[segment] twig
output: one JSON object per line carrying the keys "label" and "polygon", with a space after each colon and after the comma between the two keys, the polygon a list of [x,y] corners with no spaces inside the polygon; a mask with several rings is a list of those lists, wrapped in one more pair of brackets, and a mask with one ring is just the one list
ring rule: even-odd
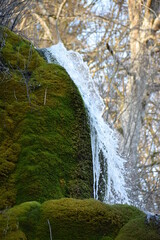
{"label": "twig", "polygon": [[66,2],[66,0],[62,0],[64,1],[60,4],[59,10],[58,8],[58,12],[56,16],[56,20],[58,20],[63,7]]}
{"label": "twig", "polygon": [[58,42],[61,42],[61,40],[58,28],[58,22],[60,14],[67,0],[63,0],[63,2],[61,3],[56,16],[56,31],[58,39]]}
{"label": "twig", "polygon": [[113,58],[119,65],[123,67],[123,68],[127,73],[130,77],[131,76],[135,77],[135,74],[129,71],[129,69],[125,66],[124,65],[120,60],[118,57],[119,56],[116,56],[109,44],[107,41],[106,46],[107,48],[110,53],[113,57]]}
{"label": "twig", "polygon": [[52,232],[51,225],[49,219],[47,219],[47,221],[49,226],[50,236],[50,240],[52,240]]}
{"label": "twig", "polygon": [[44,100],[44,105],[46,105],[46,101],[47,93],[47,88],[45,89]]}

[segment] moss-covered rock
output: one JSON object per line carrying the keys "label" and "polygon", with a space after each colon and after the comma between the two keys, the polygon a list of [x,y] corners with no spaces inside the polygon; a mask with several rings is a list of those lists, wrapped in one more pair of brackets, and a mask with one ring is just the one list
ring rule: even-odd
{"label": "moss-covered rock", "polygon": [[115,205],[111,206],[92,199],[88,200],[79,200],[70,198],[70,199],[51,200],[40,204],[37,202],[26,202],[0,214],[0,239],[16,239],[39,240],[46,240],[51,239],[50,234],[52,234],[52,239],[59,240],[111,240],[118,239],[128,240],[132,239],[137,240],[159,240],[160,237],[152,225],[146,225],[144,213],[143,213],[134,207],[119,205]]}
{"label": "moss-covered rock", "polygon": [[160,234],[155,226],[151,224],[147,224],[144,217],[141,217],[133,219],[126,224],[120,231],[120,232],[116,238],[115,240],[160,240]]}
{"label": "moss-covered rock", "polygon": [[93,184],[92,175],[92,163],[89,128],[88,122],[81,97],[76,87],[65,70],[57,64],[47,64],[46,62],[33,47],[31,43],[19,36],[14,34],[4,27],[0,27],[0,43],[1,47],[0,54],[1,59],[0,84],[0,186],[0,210],[26,201],[37,201],[42,202],[48,199],[52,199],[64,197],[87,198],[92,197],[92,188]]}

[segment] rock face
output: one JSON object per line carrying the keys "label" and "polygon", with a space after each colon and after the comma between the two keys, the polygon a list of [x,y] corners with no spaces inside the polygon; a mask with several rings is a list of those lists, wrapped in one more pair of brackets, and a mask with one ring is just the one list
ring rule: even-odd
{"label": "rock face", "polygon": [[82,99],[76,87],[64,69],[56,64],[48,64],[33,47],[31,43],[16,35],[4,27],[0,27],[0,148],[0,239],[9,240],[46,240],[50,239],[59,240],[154,240],[160,240],[160,236],[158,228],[155,224],[150,223],[146,223],[144,213],[131,206],[123,205],[115,205],[111,206],[92,199],[83,199],[92,197],[92,189],[93,185],[92,172],[92,163],[89,126]]}
{"label": "rock face", "polygon": [[0,27],[0,41],[1,47],[0,52],[1,60],[0,83],[0,169],[0,210],[26,201],[31,201],[35,200],[41,202],[50,199],[54,199],[64,197],[87,198],[92,197],[93,182],[92,177],[92,162],[89,126],[83,103],[80,94],[67,73],[63,68],[55,64],[47,64],[46,62],[33,47],[31,43],[14,34],[5,28]]}

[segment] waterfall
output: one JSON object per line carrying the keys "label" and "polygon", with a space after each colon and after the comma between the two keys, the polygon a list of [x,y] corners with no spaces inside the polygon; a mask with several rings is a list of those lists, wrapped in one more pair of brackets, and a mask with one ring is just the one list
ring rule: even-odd
{"label": "waterfall", "polygon": [[82,57],[79,53],[72,51],[67,51],[62,42],[59,43],[48,48],[44,51],[48,62],[54,62],[56,58],[56,60],[60,65],[64,67],[78,88],[80,92],[86,107],[88,114],[90,122],[91,136],[92,154],[93,162],[93,173],[94,187],[93,185],[94,197],[95,199],[99,199],[107,203],[127,203],[129,202],[125,186],[124,174],[125,174],[124,168],[124,164],[125,160],[119,156],[118,151],[118,144],[117,135],[115,131],[109,127],[109,126],[103,119],[102,115],[105,105],[91,77],[87,64],[83,61]]}

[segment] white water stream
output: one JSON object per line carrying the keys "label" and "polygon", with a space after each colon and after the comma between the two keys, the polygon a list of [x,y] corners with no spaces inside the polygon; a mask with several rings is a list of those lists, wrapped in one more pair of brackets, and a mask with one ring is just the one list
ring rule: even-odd
{"label": "white water stream", "polygon": [[60,65],[64,67],[78,88],[80,92],[86,107],[90,121],[91,137],[92,152],[93,162],[93,169],[94,187],[93,185],[94,197],[96,199],[100,199],[107,203],[127,203],[129,202],[125,186],[124,176],[124,160],[118,154],[118,145],[116,132],[112,130],[109,126],[104,120],[102,116],[103,111],[105,107],[104,103],[98,91],[95,86],[93,81],[90,75],[89,70],[87,64],[83,60],[81,55],[73,51],[67,51],[62,42],[59,42],[58,44],[46,49],[45,54],[48,62],[53,62],[53,59],[56,59]]}

